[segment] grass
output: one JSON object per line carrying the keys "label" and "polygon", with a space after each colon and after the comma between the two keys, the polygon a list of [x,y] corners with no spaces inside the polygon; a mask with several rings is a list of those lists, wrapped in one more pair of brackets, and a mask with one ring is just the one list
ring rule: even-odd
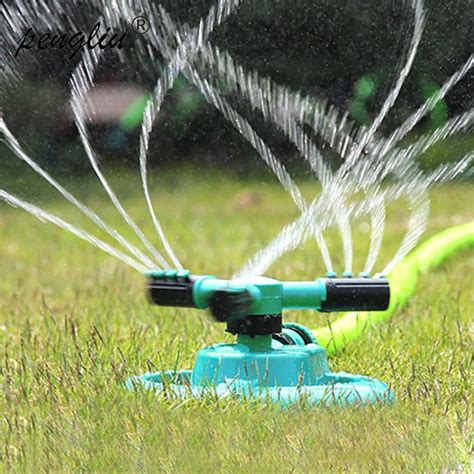
{"label": "grass", "polygon": [[[19,210],[1,205],[0,210],[0,341],[1,352],[0,447],[2,470],[39,471],[97,470],[102,471],[225,472],[412,471],[468,470],[470,461],[472,344],[474,328],[471,317],[474,255],[468,251],[453,258],[431,275],[424,275],[408,306],[387,324],[376,327],[331,360],[332,369],[369,375],[387,381],[397,393],[397,403],[392,407],[338,411],[295,407],[284,411],[261,402],[247,403],[211,399],[179,401],[161,400],[148,393],[125,393],[120,383],[129,376],[151,370],[191,366],[196,349],[213,342],[230,339],[223,327],[197,311],[149,307],[143,291],[143,277],[68,234],[31,218]],[[288,198],[276,185],[216,176],[166,175],[159,178],[154,195],[164,226],[177,253],[192,271],[228,276],[297,214]],[[428,234],[472,219],[473,185],[442,186],[432,193],[432,214]],[[305,278],[324,274],[320,256],[312,242],[278,262],[270,273],[281,278]],[[121,197],[139,225],[152,236],[150,222],[135,178],[124,176],[115,181]],[[127,230],[96,185],[88,180],[72,183],[75,192],[124,234]],[[388,260],[400,242],[407,216],[402,206],[390,208],[380,265]],[[43,192],[40,204],[90,230],[94,228],[60,199]],[[362,267],[368,245],[366,225],[354,225],[355,269]],[[325,320],[315,313],[299,312],[287,318],[315,327]],[[342,266],[339,240],[331,233],[327,235],[338,269]],[[301,183],[306,194],[311,191],[312,183]]]}

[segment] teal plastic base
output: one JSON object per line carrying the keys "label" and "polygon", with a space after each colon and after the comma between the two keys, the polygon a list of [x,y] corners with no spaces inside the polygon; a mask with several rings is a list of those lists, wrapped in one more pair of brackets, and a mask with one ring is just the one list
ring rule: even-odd
{"label": "teal plastic base", "polygon": [[[223,398],[228,397],[252,399],[264,399],[286,406],[303,401],[313,405],[327,405],[348,406],[391,402],[395,399],[393,393],[386,384],[371,378],[342,372],[336,373],[330,372],[324,349],[311,336],[312,342],[306,345],[294,332],[292,338],[295,344],[283,344],[269,336],[239,336],[235,344],[217,344],[204,348],[198,352],[193,370],[171,371],[146,374],[130,378],[126,382],[126,387],[131,390],[142,388],[164,393],[173,398],[199,398],[211,394]],[[291,333],[291,327],[297,326],[288,324],[283,331]],[[309,333],[308,329],[298,326],[299,332],[303,329]]]}

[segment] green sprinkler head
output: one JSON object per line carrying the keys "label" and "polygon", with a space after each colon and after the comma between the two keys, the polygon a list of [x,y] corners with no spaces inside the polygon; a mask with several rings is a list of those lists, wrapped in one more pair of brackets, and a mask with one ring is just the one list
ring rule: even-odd
{"label": "green sprinkler head", "polygon": [[[239,320],[247,319],[251,316],[258,316],[274,318],[279,316],[281,325],[281,315],[284,309],[311,309],[323,312],[356,311],[381,311],[388,308],[390,297],[389,281],[383,277],[375,278],[365,277],[359,278],[347,277],[339,278],[333,277],[321,278],[311,281],[293,281],[283,282],[276,279],[261,277],[227,280],[208,275],[193,275],[188,271],[168,270],[170,271],[152,271],[147,274],[149,278],[148,289],[151,301],[155,304],[165,306],[190,307],[205,309],[209,308],[211,313],[216,320],[228,323],[229,332],[241,333]],[[268,325],[268,319],[264,325]],[[231,328],[237,328],[234,332]]]}
{"label": "green sprinkler head", "polygon": [[310,329],[295,323],[282,324],[282,312],[286,309],[314,309],[322,312],[353,310],[387,310],[390,296],[388,281],[383,278],[353,278],[348,275],[340,279],[331,275],[311,281],[284,282],[266,277],[255,277],[227,280],[208,275],[193,275],[186,271],[148,271],[148,289],[151,302],[160,305],[209,309],[215,320],[227,322],[227,332],[237,336],[235,343],[214,344],[199,351],[192,370],[147,373],[128,380],[126,385],[133,390],[137,385],[160,392],[170,390],[176,398],[200,397],[210,389],[218,397],[234,396],[245,398],[270,400],[283,406],[287,406],[303,400],[315,405],[357,406],[362,403],[390,403],[394,395],[385,384],[377,380],[342,372],[331,373],[325,352]]}

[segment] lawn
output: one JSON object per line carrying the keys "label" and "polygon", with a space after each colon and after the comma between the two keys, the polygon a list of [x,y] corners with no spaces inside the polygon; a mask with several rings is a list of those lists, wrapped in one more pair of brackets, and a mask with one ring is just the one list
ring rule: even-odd
{"label": "lawn", "polygon": [[[152,307],[146,301],[143,276],[64,231],[41,222],[16,209],[0,204],[0,314],[1,454],[2,468],[22,471],[99,470],[210,472],[217,471],[250,472],[383,471],[429,471],[469,469],[472,425],[471,389],[473,325],[472,321],[474,256],[471,250],[455,256],[430,275],[424,275],[407,307],[390,321],[371,330],[330,360],[332,369],[368,375],[388,382],[398,396],[395,406],[340,411],[295,407],[285,411],[267,404],[210,399],[179,401],[158,399],[150,393],[127,393],[121,383],[129,376],[151,370],[191,366],[197,349],[210,343],[231,339],[222,325],[212,322],[208,315],[197,311]],[[268,180],[234,179],[219,175],[168,172],[156,179],[153,196],[165,230],[183,264],[194,272],[229,276],[297,214],[286,194]],[[432,190],[432,214],[425,238],[448,226],[472,220],[473,184],[457,184]],[[325,274],[318,250],[312,242],[272,266],[269,274],[283,278],[311,278]],[[115,178],[114,183],[126,207],[147,235],[154,235],[137,179],[128,175]],[[115,227],[126,234],[127,230],[97,185],[86,179],[71,183],[75,193]],[[400,242],[407,216],[402,205],[390,209],[379,266],[388,261]],[[53,192],[35,193],[36,183],[29,192],[46,208],[87,229],[95,228]],[[354,256],[356,272],[364,264],[369,234],[364,224],[354,224]],[[315,328],[326,318],[310,312],[296,312],[286,317]],[[342,269],[340,244],[334,232],[327,235],[337,268]],[[308,182],[301,183],[308,197],[315,186]]]}

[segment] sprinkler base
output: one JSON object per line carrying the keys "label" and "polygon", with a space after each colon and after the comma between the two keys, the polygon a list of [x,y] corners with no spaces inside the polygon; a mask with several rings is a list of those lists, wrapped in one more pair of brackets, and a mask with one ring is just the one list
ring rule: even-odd
{"label": "sprinkler base", "polygon": [[255,336],[239,335],[235,344],[216,344],[202,349],[198,352],[193,370],[189,370],[148,373],[128,379],[125,384],[129,390],[146,389],[161,393],[177,399],[200,398],[210,395],[227,398],[261,399],[287,406],[303,401],[313,405],[338,406],[349,406],[392,402],[394,398],[393,392],[382,382],[365,376],[353,375],[342,372],[332,373],[329,368],[324,349],[318,345],[311,332],[303,326],[289,323],[284,325],[281,333],[269,335]]}

